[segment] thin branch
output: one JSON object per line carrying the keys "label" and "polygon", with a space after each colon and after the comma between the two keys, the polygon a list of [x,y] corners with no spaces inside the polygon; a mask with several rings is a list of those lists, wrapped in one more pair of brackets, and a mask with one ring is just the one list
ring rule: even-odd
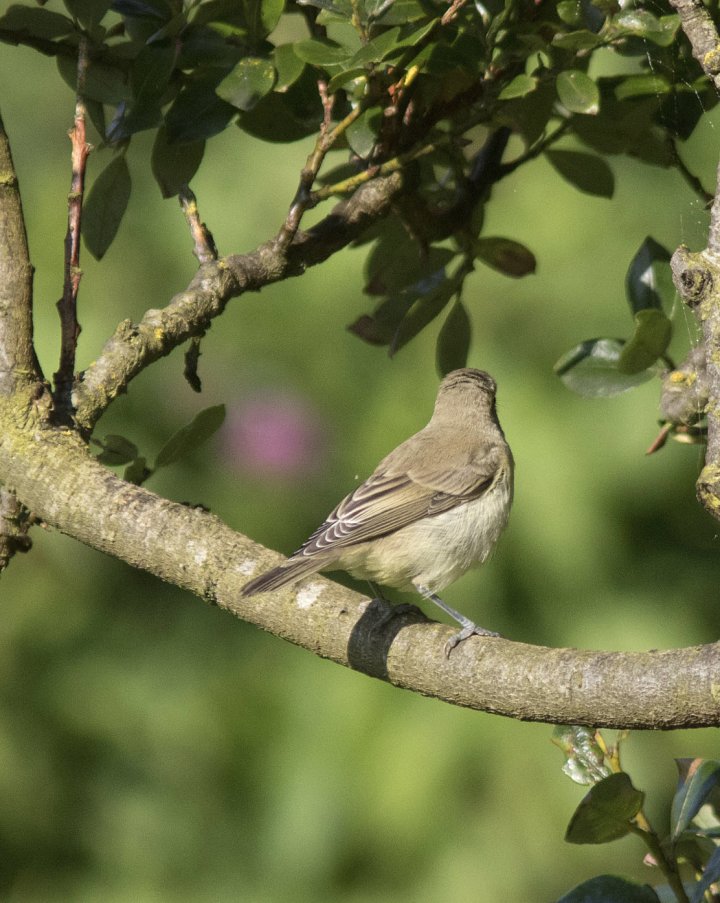
{"label": "thin branch", "polygon": [[544,648],[493,638],[472,638],[446,659],[443,648],[453,628],[404,613],[388,620],[386,607],[326,579],[316,576],[298,586],[250,598],[241,596],[240,589],[252,574],[279,561],[279,556],[260,547],[203,510],[174,503],[116,477],[96,461],[72,431],[45,430],[41,440],[27,441],[41,431],[38,417],[19,426],[10,404],[25,404],[0,398],[0,422],[9,426],[0,435],[0,472],[25,506],[49,524],[91,546],[190,591],[237,616],[322,657],[390,683],[455,704],[525,720],[618,727],[649,728],[699,727],[720,724],[720,700],[716,691],[720,662],[720,644],[642,653],[616,653]]}
{"label": "thin branch", "polygon": [[196,197],[187,185],[180,190],[178,197],[192,236],[194,244],[194,254],[201,265],[217,260],[218,252],[212,234],[200,218]]}
{"label": "thin branch", "polygon": [[61,347],[58,371],[54,374],[56,407],[66,418],[72,408],[71,395],[74,380],[77,340],[81,329],[77,317],[77,299],[82,273],[80,261],[81,224],[87,159],[92,148],[86,141],[86,109],[84,97],[86,77],[89,63],[87,38],[83,36],[80,40],[78,54],[76,99],[73,128],[69,132],[72,148],[71,158],[72,162],[71,188],[68,197],[68,225],[65,241],[64,279],[63,294],[57,304],[61,323]]}
{"label": "thin branch", "polygon": [[385,178],[375,180],[362,187],[349,199],[337,205],[327,217],[311,229],[296,236],[289,248],[281,249],[273,239],[249,254],[233,256],[202,266],[186,290],[176,295],[164,309],[148,311],[137,326],[128,320],[121,322],[97,358],[83,374],[75,389],[76,420],[88,432],[112,399],[124,391],[131,380],[146,367],[195,335],[200,335],[223,310],[230,299],[292,276],[299,276],[308,268],[322,262],[357,238],[367,227],[390,212],[393,201],[403,189],[402,173],[396,173]]}

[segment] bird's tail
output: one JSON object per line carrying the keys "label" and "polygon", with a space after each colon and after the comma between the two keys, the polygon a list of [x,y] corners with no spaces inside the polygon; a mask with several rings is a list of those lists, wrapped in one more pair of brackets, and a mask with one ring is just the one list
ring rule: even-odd
{"label": "bird's tail", "polygon": [[306,575],[317,571],[321,563],[315,558],[291,558],[282,564],[260,575],[246,584],[241,591],[243,596],[248,596],[273,590],[294,582]]}

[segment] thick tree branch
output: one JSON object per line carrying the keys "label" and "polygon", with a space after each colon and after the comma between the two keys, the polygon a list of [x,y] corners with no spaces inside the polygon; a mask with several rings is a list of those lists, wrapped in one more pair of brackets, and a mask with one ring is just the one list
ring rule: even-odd
{"label": "thick tree branch", "polygon": [[394,684],[459,705],[526,720],[565,723],[584,723],[608,727],[667,728],[720,725],[720,693],[716,687],[720,667],[720,645],[647,653],[612,653],[543,648],[497,639],[472,638],[446,660],[443,647],[453,628],[403,615],[379,626],[384,610],[360,595],[319,577],[276,593],[246,598],[239,593],[250,575],[277,561],[277,556],[236,533],[208,512],[169,502],[140,487],[125,483],[98,464],[73,432],[43,427],[28,389],[24,399],[0,400],[0,421],[7,426],[0,435],[0,471],[23,504],[49,524],[95,548],[178,585],[260,627],[330,660]]}
{"label": "thick tree branch", "polygon": [[690,41],[693,54],[707,75],[715,85],[716,89],[720,90],[720,44],[717,30],[708,10],[701,0],[670,0],[671,5],[679,15],[683,31]]}
{"label": "thick tree branch", "polygon": [[292,276],[300,275],[308,268],[322,262],[359,236],[369,224],[384,216],[390,211],[393,199],[402,191],[403,179],[401,172],[366,184],[348,200],[336,206],[331,214],[307,232],[298,232],[287,249],[272,239],[249,254],[231,256],[202,266],[186,290],[178,294],[162,310],[148,310],[138,325],[128,320],[121,322],[96,360],[84,373],[73,395],[77,421],[88,432],[114,397],[125,391],[129,382],[149,364],[167,354],[188,339],[205,331],[213,318],[221,314],[230,299]]}

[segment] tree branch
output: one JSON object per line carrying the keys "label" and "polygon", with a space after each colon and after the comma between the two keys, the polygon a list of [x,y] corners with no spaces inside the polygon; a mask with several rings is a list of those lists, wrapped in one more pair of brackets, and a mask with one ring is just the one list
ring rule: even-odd
{"label": "tree branch", "polygon": [[233,531],[212,514],[165,500],[142,488],[124,482],[98,464],[75,433],[42,426],[29,389],[14,401],[0,398],[0,471],[23,504],[49,524],[91,546],[182,587],[241,618],[330,660],[390,683],[458,705],[532,721],[591,724],[606,727],[659,728],[697,727],[720,724],[720,697],[716,686],[720,667],[720,645],[644,653],[613,653],[543,648],[493,638],[468,640],[446,661],[443,648],[453,628],[431,622],[419,622],[416,615],[400,615],[383,624],[385,609],[352,591],[319,577],[278,592],[246,599],[239,592],[251,574],[278,561],[278,557]]}
{"label": "tree branch", "polygon": [[298,232],[289,246],[285,249],[272,239],[249,254],[231,256],[202,266],[185,291],[178,294],[162,310],[148,310],[138,325],[126,320],[120,323],[96,360],[82,375],[73,395],[77,421],[88,432],[114,397],[125,391],[130,381],[152,362],[164,356],[188,339],[205,331],[212,320],[221,313],[230,299],[292,276],[299,276],[308,268],[322,262],[355,239],[373,222],[386,215],[403,185],[402,173],[395,173],[363,186],[348,200],[337,205],[327,217],[307,232]]}
{"label": "tree branch", "polygon": [[671,5],[679,15],[683,31],[690,41],[693,55],[700,64],[706,74],[714,84],[716,89],[720,90],[720,44],[716,27],[707,9],[701,0],[670,0]]}

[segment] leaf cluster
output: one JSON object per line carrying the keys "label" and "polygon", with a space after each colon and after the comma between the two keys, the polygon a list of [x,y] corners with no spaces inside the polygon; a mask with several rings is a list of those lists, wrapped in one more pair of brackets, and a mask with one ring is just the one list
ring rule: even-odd
{"label": "leaf cluster", "polygon": [[[654,166],[681,166],[674,143],[687,137],[716,97],[691,54],[676,17],[661,1],[648,8],[605,0],[530,3],[526,0],[495,0],[485,5],[435,0],[64,0],[66,13],[14,3],[0,19],[0,41],[26,44],[56,57],[60,76],[82,94],[104,150],[113,157],[94,181],[85,209],[84,232],[87,248],[98,258],[107,252],[118,229],[132,189],[126,157],[137,132],[154,131],[151,167],[164,197],[174,196],[192,179],[202,161],[206,142],[228,128],[238,128],[264,141],[288,143],[311,135],[328,140],[318,162],[333,154],[336,162],[310,174],[303,196],[306,207],[345,193],[387,169],[405,169],[405,193],[393,216],[367,234],[366,292],[377,304],[350,327],[357,336],[395,352],[443,314],[436,355],[441,372],[465,362],[472,318],[463,290],[469,276],[487,265],[514,279],[535,272],[535,257],[519,236],[485,235],[483,211],[495,182],[542,154],[561,177],[581,191],[606,199],[614,193],[614,178],[607,157],[625,153]],[[661,354],[668,327],[657,306],[642,300],[635,311],[635,332],[624,345],[610,339],[587,344],[560,368],[579,384],[582,368],[613,370],[602,392],[639,381]],[[603,75],[595,62],[601,52],[616,57],[612,75]],[[87,42],[90,63],[80,75],[77,62],[80,41]]]}

